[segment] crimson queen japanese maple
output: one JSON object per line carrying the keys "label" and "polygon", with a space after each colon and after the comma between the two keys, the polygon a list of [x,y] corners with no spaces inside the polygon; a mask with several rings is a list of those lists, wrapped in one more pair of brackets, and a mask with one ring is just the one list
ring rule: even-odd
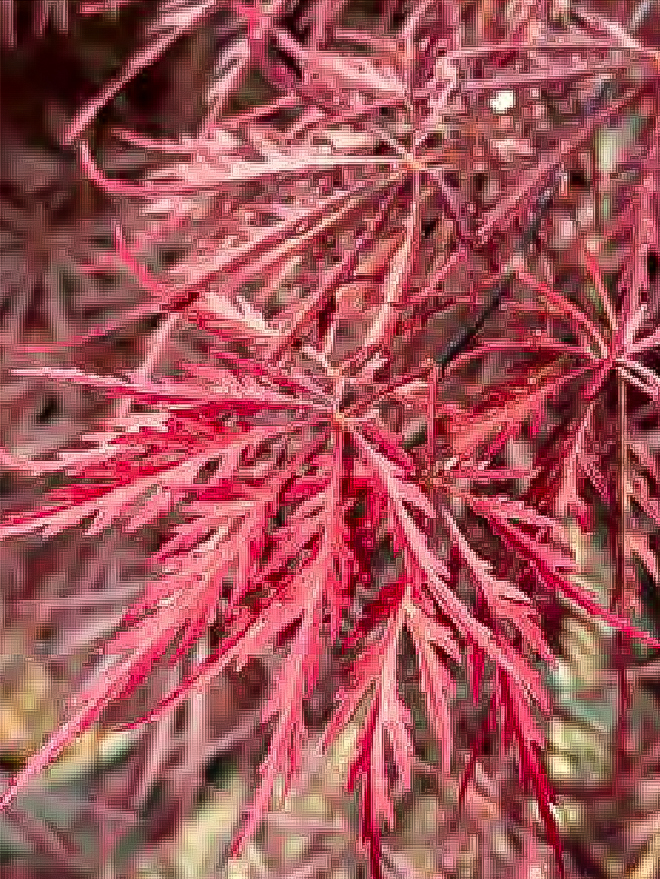
{"label": "crimson queen japanese maple", "polygon": [[[564,515],[586,512],[575,477],[581,468],[604,495],[608,494],[597,456],[609,452],[608,438],[590,448],[610,371],[617,370],[656,404],[655,413],[633,411],[629,443],[644,473],[634,486],[636,502],[657,522],[657,455],[641,436],[657,415],[657,304],[643,311],[638,280],[630,282],[619,306],[609,301],[593,251],[581,254],[600,302],[596,319],[548,281],[558,257],[536,205],[549,180],[559,181],[545,201],[567,205],[567,167],[607,124],[616,122],[657,88],[658,53],[594,13],[570,22],[542,5],[511,16],[484,15],[480,43],[454,3],[391,5],[364,22],[349,4],[318,3],[307,9],[193,0],[162,1],[139,52],[94,101],[83,107],[66,131],[90,180],[108,195],[140,203],[144,224],[129,237],[115,225],[115,265],[136,277],[149,296],[73,346],[145,316],[158,317],[140,366],[128,376],[53,365],[19,369],[20,376],[80,386],[117,402],[103,427],[50,458],[25,460],[16,450],[3,450],[0,464],[39,476],[60,472],[66,477],[40,508],[8,514],[0,525],[4,541],[35,533],[47,538],[81,526],[89,538],[113,528],[130,535],[149,528],[158,536],[150,578],[103,647],[102,673],[72,699],[63,723],[5,790],[5,806],[111,704],[137,689],[161,660],[184,661],[210,629],[219,634],[218,646],[136,724],[161,716],[225,671],[266,655],[276,660],[261,718],[269,746],[233,851],[254,833],[268,809],[278,779],[294,781],[309,731],[304,708],[329,663],[340,681],[320,744],[326,748],[361,707],[366,713],[349,772],[349,788],[360,787],[361,832],[375,877],[382,872],[381,833],[395,822],[393,799],[410,789],[415,757],[415,726],[398,684],[403,641],[411,645],[443,774],[452,764],[452,705],[458,666],[464,662],[475,699],[486,696],[485,732],[515,746],[522,781],[530,785],[561,872],[561,840],[542,759],[542,715],[551,709],[539,662],[554,662],[537,604],[560,598],[652,646],[658,643],[626,620],[622,601],[608,610],[576,582]],[[133,131],[116,131],[120,141],[146,151],[156,169],[139,179],[108,173],[84,137],[92,118],[136,72],[188,29],[213,25],[223,35],[205,123],[196,135],[161,141]],[[158,366],[174,335],[185,324],[197,330],[198,357],[179,358],[174,370]],[[585,120],[584,105],[596,74],[616,77],[618,93]],[[450,341],[505,273],[508,287],[458,345]],[[144,257],[173,239],[191,244],[174,265],[155,271]],[[387,534],[398,562],[390,577],[374,577],[372,549]],[[537,429],[561,426],[569,454],[557,466]],[[247,110],[230,106],[251,71],[259,71],[260,92]],[[528,466],[502,454],[533,423],[527,438],[536,458]],[[644,203],[645,253],[657,245],[657,204]],[[653,571],[654,550],[640,526],[631,547]],[[562,412],[547,407],[574,384],[579,388]],[[657,145],[657,122],[639,135]],[[516,108],[502,121],[502,95]],[[81,13],[101,11],[101,4],[81,4]],[[577,46],[588,63],[572,63]]]}

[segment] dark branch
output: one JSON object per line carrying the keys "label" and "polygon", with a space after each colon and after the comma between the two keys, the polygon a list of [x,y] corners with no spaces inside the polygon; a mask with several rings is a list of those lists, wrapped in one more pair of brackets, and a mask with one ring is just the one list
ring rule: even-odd
{"label": "dark branch", "polygon": [[[514,271],[508,268],[496,285],[485,305],[471,323],[461,329],[435,359],[443,374],[449,365],[474,339],[486,321],[499,307],[504,296],[509,291]],[[561,167],[556,171],[552,180],[541,192],[537,198],[532,215],[523,234],[519,253],[524,253],[537,238],[542,223],[550,208],[566,174],[565,168]],[[589,117],[600,110],[610,97],[612,92],[612,82],[607,78],[584,104],[585,115]],[[654,5],[652,0],[642,0],[630,16],[627,30],[631,34],[638,30]],[[571,16],[579,19],[579,15],[573,12]]]}

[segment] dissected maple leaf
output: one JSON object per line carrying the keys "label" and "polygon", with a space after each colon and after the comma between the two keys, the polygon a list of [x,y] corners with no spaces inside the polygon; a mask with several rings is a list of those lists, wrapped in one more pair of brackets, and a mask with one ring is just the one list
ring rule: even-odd
{"label": "dissected maple leaf", "polygon": [[[655,83],[654,58],[640,42],[627,43],[623,61],[617,36],[581,40],[592,63],[554,62],[561,48],[538,11],[525,4],[512,17],[508,49],[463,46],[460,19],[441,4],[415,4],[394,27],[389,5],[365,55],[343,51],[356,35],[332,29],[337,13],[320,1],[303,36],[285,20],[284,2],[265,7],[205,0],[163,0],[143,36],[143,47],[69,123],[65,140],[74,141],[123,86],[185,33],[226,11],[227,19],[208,115],[198,136],[160,142],[123,129],[122,141],[158,155],[158,165],[139,179],[111,172],[86,141],[77,144],[82,168],[100,190],[141,204],[145,228],[131,239],[116,225],[116,259],[145,289],[148,299],[71,345],[105,335],[138,318],[161,316],[141,367],[128,376],[51,365],[15,370],[25,379],[64,383],[123,402],[97,431],[47,458],[30,460],[31,474],[63,478],[39,508],[10,512],[0,522],[0,539],[56,535],[80,526],[94,538],[113,528],[131,535],[149,528],[158,537],[149,580],[105,643],[97,676],[72,700],[66,720],[5,789],[3,807],[116,700],[127,699],[163,660],[178,664],[212,628],[219,641],[137,724],[163,717],[222,672],[270,656],[274,671],[259,720],[271,737],[233,853],[245,846],[267,811],[280,778],[286,793],[296,777],[309,730],[304,709],[326,664],[345,667],[346,676],[320,740],[325,748],[367,700],[367,714],[349,772],[348,788],[361,787],[361,832],[375,877],[381,874],[381,835],[394,824],[394,799],[411,789],[416,747],[412,713],[400,688],[398,657],[404,641],[411,644],[430,729],[440,744],[442,772],[451,770],[455,666],[465,654],[474,700],[487,691],[487,732],[500,723],[502,749],[516,745],[521,780],[530,784],[561,871],[562,850],[542,761],[542,715],[551,708],[537,660],[554,661],[537,604],[541,595],[562,596],[627,635],[660,645],[578,584],[562,526],[563,513],[585,515],[584,478],[607,503],[614,493],[605,463],[615,440],[608,419],[608,377],[617,373],[646,400],[628,413],[625,453],[636,462],[628,497],[657,525],[657,450],[645,439],[658,422],[657,331],[642,295],[644,255],[657,245],[650,200],[639,197],[641,224],[620,302],[610,301],[596,258],[585,263],[602,308],[527,267],[524,256],[505,265],[495,251],[532,211],[521,240],[525,251],[539,238],[548,207],[567,175],[561,168],[603,127],[645,96]],[[620,95],[581,125],[539,94],[541,85],[574,95],[595,73],[620,77]],[[437,337],[420,356],[414,344],[433,321],[451,336],[456,310],[476,304],[483,276],[499,285],[480,319],[440,358]],[[205,339],[202,358],[181,357],[170,375],[155,368],[166,327],[177,317]],[[513,168],[496,144],[504,93],[525,104],[514,126],[521,166]],[[280,94],[245,110],[224,112],[252,67]],[[159,270],[145,264],[141,254],[173,235],[193,242],[182,258]],[[526,429],[537,442],[534,468],[503,467],[500,452]],[[387,535],[399,568],[393,578],[373,573],[377,538]],[[492,186],[475,199],[474,157],[496,156]],[[642,529],[631,527],[631,548],[652,572],[655,552]],[[0,457],[3,468],[21,470],[25,458],[9,448]],[[423,227],[441,214],[443,235],[426,237]],[[80,10],[93,13],[110,5],[87,3]],[[522,479],[531,486],[522,499],[515,485]],[[563,441],[543,442],[556,426]],[[372,599],[360,607],[360,588]]]}

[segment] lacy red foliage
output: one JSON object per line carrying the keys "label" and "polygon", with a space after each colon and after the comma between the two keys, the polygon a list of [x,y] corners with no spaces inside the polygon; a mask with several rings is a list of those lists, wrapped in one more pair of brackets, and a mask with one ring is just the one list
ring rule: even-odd
{"label": "lacy red foliage", "polygon": [[[161,316],[137,371],[124,376],[50,365],[19,369],[16,375],[82,387],[118,402],[102,428],[46,459],[0,449],[0,466],[37,477],[60,472],[65,478],[41,506],[4,516],[0,538],[10,540],[36,532],[47,538],[81,525],[89,538],[115,527],[127,533],[156,527],[160,542],[152,557],[153,575],[104,646],[104,674],[73,698],[64,723],[6,788],[4,807],[113,701],[128,697],[161,659],[181,660],[212,626],[221,633],[218,647],[137,724],[171,710],[222,672],[268,654],[279,659],[260,718],[272,732],[256,790],[232,851],[238,851],[266,814],[277,779],[292,782],[309,732],[303,709],[328,661],[344,671],[322,741],[325,748],[361,707],[368,706],[348,780],[361,790],[361,830],[375,877],[381,873],[381,834],[395,823],[393,799],[411,789],[416,731],[397,679],[404,632],[412,645],[429,723],[440,745],[439,770],[450,772],[456,665],[465,662],[476,701],[484,689],[489,707],[468,773],[485,738],[499,728],[501,749],[516,748],[522,780],[533,792],[561,873],[562,847],[542,758],[542,717],[552,709],[538,662],[553,663],[537,599],[568,603],[655,648],[660,644],[628,619],[637,591],[635,559],[657,580],[659,359],[657,50],[592,11],[565,17],[544,2],[505,19],[493,11],[477,41],[454,3],[385,4],[373,21],[341,16],[346,4],[312,3],[294,29],[281,2],[265,6],[207,0],[164,0],[145,34],[145,44],[99,96],[81,108],[66,130],[91,181],[107,194],[141,202],[145,226],[128,241],[117,224],[114,263],[137,278],[149,297],[95,331],[69,340],[71,349],[142,317]],[[195,137],[158,141],[123,129],[121,140],[158,158],[156,169],[138,180],[106,175],[84,136],[89,121],[132,77],[190,28],[207,27],[219,10],[228,11],[237,27],[224,33],[204,126]],[[605,505],[625,554],[619,599],[609,609],[579,583],[564,525],[572,515],[587,529]],[[592,160],[593,185],[628,200],[605,218],[597,195],[590,219],[580,214],[569,170],[607,125],[623,125],[634,111],[636,132],[616,161],[635,173],[625,186]],[[206,340],[203,355],[159,372],[159,360],[180,326],[196,326]],[[150,269],[142,254],[174,237],[192,244],[170,268]],[[266,85],[247,110],[228,109],[250,70],[258,70]],[[387,534],[398,564],[394,578],[373,576],[374,547]],[[621,268],[615,288],[606,285],[604,264]],[[81,13],[98,13],[111,3],[82,3]],[[606,77],[612,94],[600,93],[596,76]],[[515,457],[524,441],[529,460]]]}

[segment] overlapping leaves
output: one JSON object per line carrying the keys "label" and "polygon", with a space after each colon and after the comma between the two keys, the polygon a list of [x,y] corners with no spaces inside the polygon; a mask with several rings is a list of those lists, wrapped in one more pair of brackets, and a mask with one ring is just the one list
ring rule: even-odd
{"label": "overlapping leaves", "polygon": [[[67,720],[5,791],[4,806],[111,703],[135,690],[162,659],[181,660],[211,626],[220,631],[220,643],[143,721],[172,708],[232,664],[241,667],[254,656],[275,655],[279,663],[260,719],[271,728],[269,749],[234,851],[255,831],[271,800],[277,778],[294,779],[307,730],[303,708],[336,644],[356,652],[322,741],[327,746],[367,697],[370,702],[348,783],[361,783],[362,829],[375,876],[380,872],[379,842],[383,823],[393,825],[393,796],[410,789],[415,743],[411,714],[399,691],[397,663],[404,630],[411,640],[430,724],[441,745],[443,772],[451,767],[453,668],[465,651],[476,698],[487,662],[495,667],[487,724],[518,749],[521,778],[530,783],[560,864],[561,848],[539,751],[543,741],[538,713],[551,707],[534,660],[553,661],[534,601],[537,591],[560,595],[633,635],[645,637],[575,584],[560,517],[586,511],[577,480],[585,474],[606,501],[610,488],[601,463],[612,450],[598,413],[610,373],[618,370],[656,409],[632,412],[627,446],[639,469],[631,494],[642,513],[658,524],[656,458],[643,436],[657,415],[656,330],[641,298],[640,266],[635,260],[620,303],[611,302],[593,255],[583,254],[602,312],[567,295],[516,262],[517,282],[532,295],[510,304],[494,335],[454,362],[474,405],[446,399],[451,377],[441,386],[430,356],[411,368],[408,360],[419,329],[474,301],[473,277],[493,270],[495,241],[524,218],[540,186],[604,124],[648,92],[652,59],[640,44],[626,47],[641,76],[622,83],[621,95],[576,132],[570,121],[535,129],[524,122],[533,109],[550,116],[536,90],[550,75],[557,89],[591,78],[594,65],[572,65],[548,74],[566,42],[538,35],[544,24],[524,17],[511,25],[520,64],[509,65],[492,49],[468,51],[449,5],[416,4],[393,36],[370,34],[366,56],[339,48],[355,41],[355,33],[338,25],[339,11],[318,3],[316,24],[297,36],[283,25],[284,7],[173,0],[162,4],[145,46],[68,127],[71,140],[136,71],[156,58],[179,35],[225,9],[231,19],[205,128],[197,138],[158,142],[124,130],[118,136],[161,157],[160,169],[137,182],[107,175],[84,141],[78,149],[90,179],[108,193],[144,203],[143,238],[127,243],[117,227],[117,257],[149,293],[149,299],[118,322],[168,311],[199,327],[209,339],[205,363],[179,363],[179,375],[149,377],[150,369],[126,378],[52,367],[21,371],[24,376],[74,384],[129,403],[105,428],[52,459],[26,462],[7,451],[2,465],[67,476],[41,509],[11,514],[0,525],[0,539],[36,532],[48,537],[82,525],[89,537],[110,529],[159,531],[151,579],[104,648],[104,673],[72,701]],[[543,425],[554,402],[565,445],[553,440],[533,469],[502,465],[497,454],[528,426]],[[139,248],[184,232],[195,242],[188,255],[156,276],[139,259]],[[243,113],[226,115],[224,106],[252,67],[280,94]],[[373,582],[367,542],[386,532],[403,567],[392,582]],[[509,138],[496,133],[492,96],[513,89],[522,107]],[[471,164],[486,153],[493,157],[493,186],[474,211]],[[603,54],[598,73],[619,71],[615,42],[583,38],[585,52]],[[645,239],[632,242],[635,259],[656,245],[648,202],[640,207]],[[468,372],[475,359],[496,361],[501,371],[490,384]],[[641,531],[634,530],[633,550],[653,572],[654,552]],[[361,610],[354,599],[358,582],[373,587],[372,603]],[[425,422],[426,446],[408,442],[411,429]],[[562,409],[562,397],[576,384],[582,393]],[[524,501],[513,487],[518,480],[532,480]],[[429,222],[444,234],[426,236]],[[551,158],[536,162],[539,145]]]}

